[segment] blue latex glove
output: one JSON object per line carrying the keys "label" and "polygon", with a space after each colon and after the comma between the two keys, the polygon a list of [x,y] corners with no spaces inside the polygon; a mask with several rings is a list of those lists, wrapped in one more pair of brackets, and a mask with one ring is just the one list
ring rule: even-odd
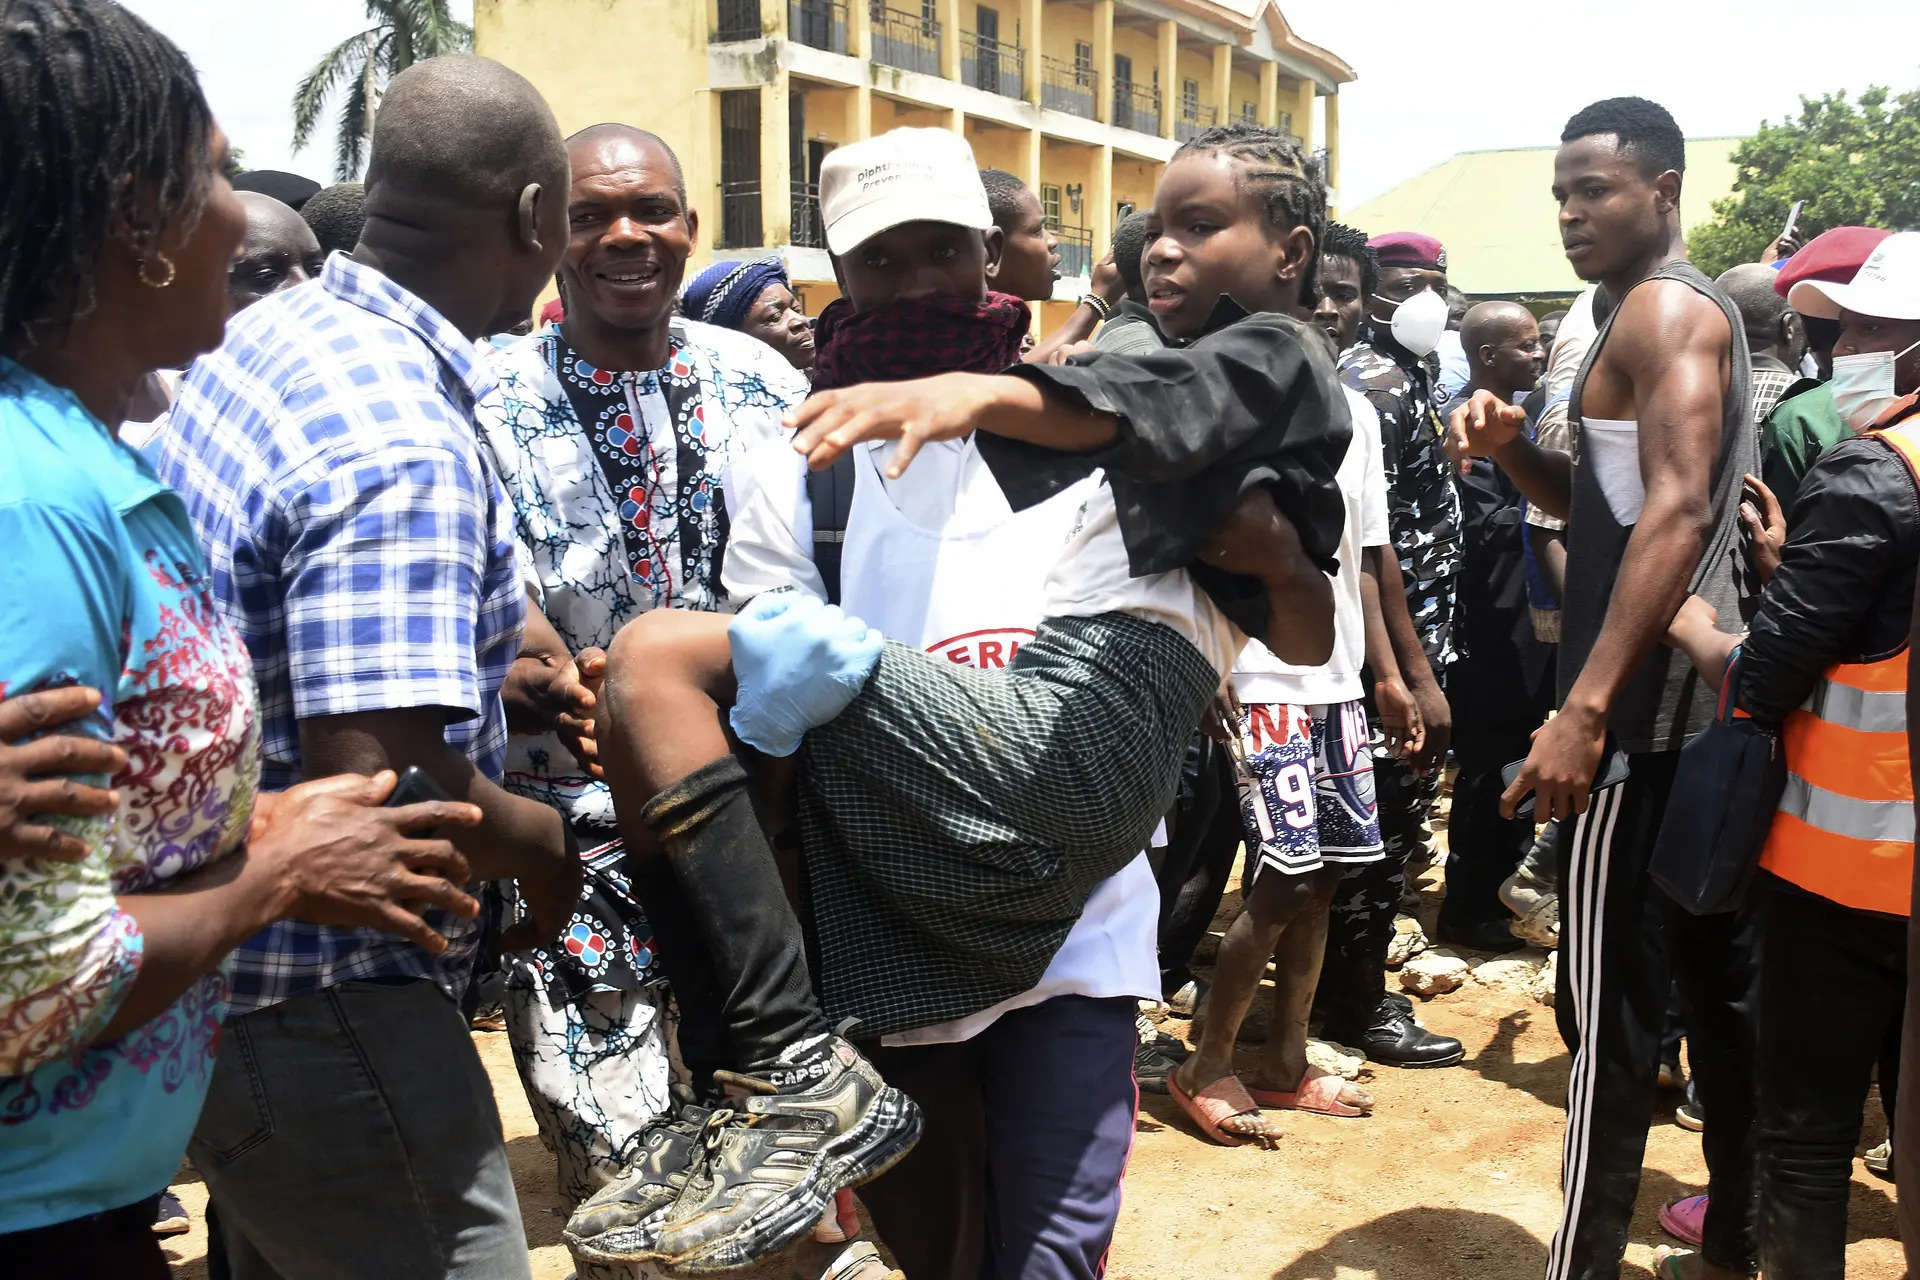
{"label": "blue latex glove", "polygon": [[735,733],[745,743],[769,755],[786,756],[796,751],[805,732],[836,717],[857,695],[876,664],[885,639],[863,621],[803,593],[785,590],[759,596],[735,617],[729,631],[738,693],[729,717]]}

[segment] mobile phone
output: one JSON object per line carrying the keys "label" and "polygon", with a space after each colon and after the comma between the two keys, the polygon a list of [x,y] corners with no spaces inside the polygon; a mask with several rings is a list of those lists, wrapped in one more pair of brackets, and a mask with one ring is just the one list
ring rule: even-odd
{"label": "mobile phone", "polygon": [[430,774],[417,766],[409,766],[401,774],[392,792],[382,807],[400,807],[423,802],[451,800],[450,796]]}
{"label": "mobile phone", "polygon": [[1784,238],[1793,234],[1805,203],[1805,199],[1795,200],[1791,207],[1780,238]]}
{"label": "mobile phone", "polygon": [[[1596,795],[1603,791],[1618,786],[1630,776],[1627,754],[1617,748],[1610,751],[1604,756],[1590,789],[1590,794]],[[1511,786],[1527,762],[1523,759],[1504,766],[1501,771],[1503,789]],[[1532,818],[1535,812],[1536,796],[1530,792],[1515,806],[1515,817]]]}

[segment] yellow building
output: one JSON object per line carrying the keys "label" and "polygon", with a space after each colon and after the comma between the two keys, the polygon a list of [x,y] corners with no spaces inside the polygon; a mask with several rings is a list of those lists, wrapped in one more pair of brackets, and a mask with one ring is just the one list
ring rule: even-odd
{"label": "yellow building", "polygon": [[[546,95],[566,132],[608,119],[638,125],[664,136],[683,159],[691,202],[702,217],[702,258],[780,252],[812,313],[836,296],[819,216],[816,179],[828,150],[903,125],[948,127],[965,133],[981,166],[1013,171],[1037,191],[1063,250],[1063,276],[1042,326],[1051,330],[1087,289],[1091,265],[1105,252],[1116,216],[1149,203],[1160,172],[1181,141],[1218,122],[1243,119],[1288,130],[1321,154],[1331,184],[1338,176],[1338,89],[1355,75],[1341,58],[1297,37],[1271,0],[554,0],[475,0],[475,48],[527,75]],[[1314,131],[1315,97],[1324,98],[1324,125]]]}

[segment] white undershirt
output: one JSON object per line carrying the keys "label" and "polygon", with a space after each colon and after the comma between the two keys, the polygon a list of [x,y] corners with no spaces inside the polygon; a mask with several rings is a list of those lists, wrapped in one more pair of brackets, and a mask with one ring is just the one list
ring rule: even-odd
{"label": "white undershirt", "polygon": [[1258,641],[1248,639],[1235,664],[1232,680],[1235,694],[1242,703],[1282,703],[1296,705],[1338,704],[1362,698],[1365,657],[1365,624],[1360,583],[1362,549],[1389,545],[1387,494],[1379,420],[1366,396],[1344,387],[1353,423],[1352,439],[1336,474],[1346,509],[1338,554],[1340,569],[1334,581],[1335,639],[1329,662],[1317,667],[1299,667],[1279,660]]}
{"label": "white undershirt", "polygon": [[[842,599],[846,608],[897,640],[933,649],[951,660],[984,665],[1005,661],[1043,617],[1124,607],[1167,621],[1192,639],[1204,631],[1192,614],[1193,589],[1185,573],[1161,575],[1142,589],[1105,590],[1079,556],[1090,553],[1108,564],[1119,535],[1108,487],[1095,476],[1029,510],[1014,514],[971,439],[927,444],[899,480],[883,476],[895,446],[883,442],[857,458],[856,488],[842,551]],[[886,1037],[888,1045],[953,1043],[973,1038],[1007,1012],[1060,996],[1155,998],[1159,993],[1157,947],[1158,889],[1143,853],[1097,887],[1036,986],[968,1017]],[[723,586],[736,605],[765,590],[792,585],[825,597],[810,551],[813,531],[802,462],[783,440],[750,451],[731,467],[725,484],[732,530],[723,566]],[[1106,495],[1106,524],[1097,513],[1099,496]]]}

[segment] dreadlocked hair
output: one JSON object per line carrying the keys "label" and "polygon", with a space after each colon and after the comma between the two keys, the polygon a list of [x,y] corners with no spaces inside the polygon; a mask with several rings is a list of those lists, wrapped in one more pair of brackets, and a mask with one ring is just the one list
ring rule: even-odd
{"label": "dreadlocked hair", "polygon": [[144,249],[175,221],[196,222],[209,193],[208,162],[213,119],[190,62],[174,44],[112,0],[0,0],[0,284],[0,350],[15,352],[67,329],[96,304],[94,281],[102,253],[115,238],[125,237]]}
{"label": "dreadlocked hair", "polygon": [[1283,231],[1305,226],[1313,237],[1314,250],[1308,255],[1300,282],[1302,300],[1309,305],[1319,298],[1318,264],[1327,216],[1327,188],[1298,139],[1280,130],[1237,122],[1205,129],[1180,147],[1174,157],[1205,152],[1224,156],[1241,166],[1241,181],[1264,202],[1271,224]]}
{"label": "dreadlocked hair", "polygon": [[1321,251],[1323,257],[1337,257],[1353,261],[1359,270],[1363,296],[1370,296],[1378,286],[1379,269],[1376,254],[1370,246],[1367,235],[1357,229],[1338,222],[1328,222]]}

